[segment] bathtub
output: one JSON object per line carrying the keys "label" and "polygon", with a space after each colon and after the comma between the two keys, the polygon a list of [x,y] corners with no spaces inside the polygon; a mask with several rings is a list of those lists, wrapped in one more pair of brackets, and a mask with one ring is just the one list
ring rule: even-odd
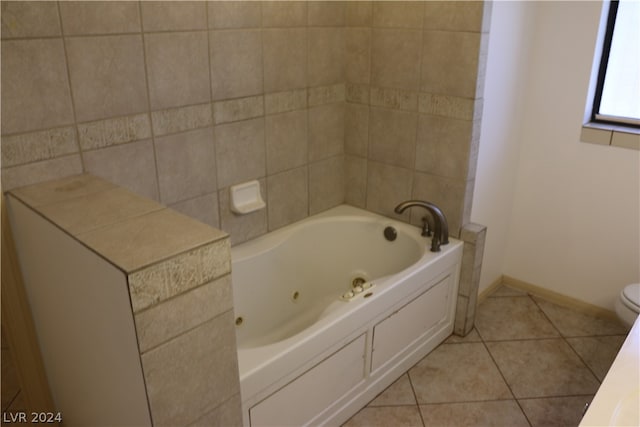
{"label": "bathtub", "polygon": [[454,238],[437,253],[429,252],[430,240],[422,236],[419,228],[346,205],[342,205],[232,248],[232,280],[243,417],[246,426],[277,425],[340,425],[452,333],[463,244]]}

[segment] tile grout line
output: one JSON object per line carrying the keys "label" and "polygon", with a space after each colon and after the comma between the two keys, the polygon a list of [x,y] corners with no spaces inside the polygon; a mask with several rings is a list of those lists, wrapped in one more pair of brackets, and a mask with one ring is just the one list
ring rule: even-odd
{"label": "tile grout line", "polygon": [[[599,378],[595,373],[591,367],[574,348],[568,341],[563,333],[559,329],[552,320],[542,308],[535,299],[530,297],[530,298],[543,315],[552,325],[557,331],[560,335],[560,337],[563,341],[571,350],[578,358],[587,369],[590,372],[600,386],[602,382]],[[581,338],[592,338],[597,336],[587,336]]]}
{"label": "tile grout line", "polygon": [[514,393],[511,386],[505,377],[503,373],[493,355],[489,349],[485,341],[477,327],[476,326],[476,330],[480,337],[482,344],[489,355],[504,382],[508,388],[514,400],[518,406],[521,412],[531,427],[533,424],[524,410],[520,402]]}

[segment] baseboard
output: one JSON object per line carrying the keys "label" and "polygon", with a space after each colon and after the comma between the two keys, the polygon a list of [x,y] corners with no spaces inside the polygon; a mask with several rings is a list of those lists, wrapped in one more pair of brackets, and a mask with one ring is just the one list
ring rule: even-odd
{"label": "baseboard", "polygon": [[485,289],[479,294],[477,300],[479,305],[482,302],[499,287],[504,283],[504,277],[505,276],[501,275]]}
{"label": "baseboard", "polygon": [[[559,293],[503,274],[501,283],[510,287],[521,290],[544,299],[557,305],[572,309],[581,313],[592,316],[609,319],[617,319],[615,312]],[[493,283],[483,294],[494,286]]]}

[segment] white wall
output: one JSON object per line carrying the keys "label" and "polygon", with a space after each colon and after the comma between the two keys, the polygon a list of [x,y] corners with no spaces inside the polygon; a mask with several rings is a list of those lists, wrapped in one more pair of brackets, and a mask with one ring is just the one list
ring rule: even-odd
{"label": "white wall", "polygon": [[[580,143],[579,138],[585,107],[602,3],[588,2],[538,2],[525,6],[533,8],[533,31],[530,46],[521,46],[529,55],[527,76],[516,95],[522,97],[522,120],[515,134],[520,144],[520,149],[512,212],[502,216],[510,222],[503,254],[488,247],[488,266],[503,264],[503,274],[612,310],[618,291],[628,283],[640,281],[640,151]],[[490,197],[495,197],[493,190],[485,189],[478,197],[484,197],[473,217],[474,221],[484,223],[482,204],[491,203]],[[488,167],[483,151],[491,144],[483,145],[481,140],[482,168]],[[503,185],[494,192],[507,199],[507,186]],[[478,177],[481,188],[489,183],[486,174]],[[485,132],[490,134],[493,124],[489,122]],[[505,171],[512,167],[505,163]]]}
{"label": "white wall", "polygon": [[516,188],[517,169],[520,150],[520,134],[523,104],[522,89],[525,85],[529,59],[528,54],[532,28],[532,4],[527,2],[493,2],[486,73],[481,136],[471,221],[488,226],[480,286],[481,291],[500,278],[503,274],[512,210]]}

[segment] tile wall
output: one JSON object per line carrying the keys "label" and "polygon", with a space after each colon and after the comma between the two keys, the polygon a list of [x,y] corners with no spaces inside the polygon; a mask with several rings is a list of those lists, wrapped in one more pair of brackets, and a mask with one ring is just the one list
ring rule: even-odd
{"label": "tile wall", "polygon": [[[345,3],[320,2],[9,2],[2,2],[2,181],[4,190],[82,172],[92,173],[231,233],[235,244],[344,202],[344,65]],[[247,216],[236,217],[228,210],[228,186],[257,178],[270,208]]]}
{"label": "tile wall", "polygon": [[[478,149],[490,11],[490,2],[348,2],[346,10],[346,54],[345,71],[347,104],[345,114],[346,202],[393,217],[393,208],[398,202],[412,198],[429,200],[441,207],[448,218],[452,236],[459,236],[461,226],[469,222]],[[412,222],[419,223],[424,212],[417,212],[410,217]]]}
{"label": "tile wall", "polygon": [[[468,221],[477,151],[487,27],[485,6],[480,2],[2,2],[2,184],[4,190],[82,172],[90,172],[230,233],[235,244],[344,202],[390,215],[395,202],[412,197],[425,198],[441,205],[450,220],[453,236]],[[268,209],[245,216],[234,216],[229,209],[228,186],[258,178]]]}

